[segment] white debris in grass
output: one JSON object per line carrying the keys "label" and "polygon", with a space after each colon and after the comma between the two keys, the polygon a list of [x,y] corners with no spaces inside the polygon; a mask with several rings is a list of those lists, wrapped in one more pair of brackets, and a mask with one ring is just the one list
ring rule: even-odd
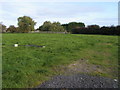
{"label": "white debris in grass", "polygon": [[14,47],[18,47],[18,44],[14,44]]}
{"label": "white debris in grass", "polygon": [[117,79],[114,79],[115,82],[117,82]]}
{"label": "white debris in grass", "polygon": [[45,46],[42,47],[45,48]]}

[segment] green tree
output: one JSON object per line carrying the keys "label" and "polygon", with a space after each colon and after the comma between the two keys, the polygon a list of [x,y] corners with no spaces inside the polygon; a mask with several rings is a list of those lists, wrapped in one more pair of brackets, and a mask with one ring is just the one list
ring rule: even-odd
{"label": "green tree", "polygon": [[98,25],[88,25],[87,27],[90,29],[99,29],[101,27]]}
{"label": "green tree", "polygon": [[50,21],[45,21],[42,26],[38,27],[42,30],[40,31],[50,31],[50,28],[52,24]]}
{"label": "green tree", "polygon": [[85,24],[81,22],[72,22],[68,23],[68,31],[71,32],[72,30],[73,29],[83,27],[85,27]]}
{"label": "green tree", "polygon": [[59,32],[64,32],[65,31],[63,27],[64,26],[61,26],[60,22],[53,22],[50,28],[50,31]]}
{"label": "green tree", "polygon": [[21,32],[25,32],[34,31],[34,27],[36,23],[36,22],[33,21],[32,18],[31,18],[27,16],[22,16],[24,17],[19,17],[18,20],[19,31]]}
{"label": "green tree", "polygon": [[50,21],[45,21],[42,26],[39,27],[39,30],[44,31],[50,31],[57,32],[61,32],[65,31],[63,27],[64,26],[61,26],[60,22],[55,22],[51,23]]}
{"label": "green tree", "polygon": [[13,25],[10,25],[8,29],[7,28],[7,32],[9,32],[13,33],[18,32],[18,28]]}
{"label": "green tree", "polygon": [[69,32],[68,28],[68,24],[62,24],[61,27],[62,25],[64,29],[68,32]]}

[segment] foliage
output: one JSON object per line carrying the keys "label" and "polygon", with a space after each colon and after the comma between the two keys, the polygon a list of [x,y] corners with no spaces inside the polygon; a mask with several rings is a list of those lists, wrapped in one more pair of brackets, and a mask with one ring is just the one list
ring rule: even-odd
{"label": "foliage", "polygon": [[56,31],[57,33],[57,31],[61,32],[66,31],[64,29],[59,22],[53,22],[50,28],[50,31]]}
{"label": "foliage", "polygon": [[14,33],[19,32],[17,27],[13,26],[15,25],[10,25],[8,29],[7,27],[7,32],[9,32]]}
{"label": "foliage", "polygon": [[71,22],[68,24],[68,30],[70,30],[70,31],[75,28],[84,27],[85,27],[84,23]]}
{"label": "foliage", "polygon": [[99,29],[101,27],[98,25],[88,25],[88,28],[91,29]]}
{"label": "foliage", "polygon": [[18,20],[19,31],[24,33],[25,32],[34,31],[34,25],[37,23],[33,21],[32,18],[31,18],[27,16],[22,16],[24,17],[19,17]]}
{"label": "foliage", "polygon": [[68,32],[69,32],[68,28],[68,24],[62,24],[61,27],[62,25],[64,29]]}
{"label": "foliage", "polygon": [[50,21],[45,21],[41,27],[40,25],[40,30],[43,31],[50,31],[50,28],[52,24]]}
{"label": "foliage", "polygon": [[117,27],[113,26],[109,27],[102,26],[104,27],[99,28],[99,26],[98,26],[91,25],[91,26],[86,27],[88,28],[80,28],[72,29],[72,33],[75,34],[94,34],[107,35],[120,35],[120,26],[115,26]]}
{"label": "foliage", "polygon": [[61,32],[66,31],[64,29],[59,22],[55,22],[51,23],[50,21],[45,21],[42,26],[40,26],[38,30],[45,31],[50,31],[57,32]]}
{"label": "foliage", "polygon": [[81,22],[71,22],[67,24],[66,24],[61,25],[69,32],[73,31],[71,30],[73,29],[83,27],[85,27],[85,24]]}

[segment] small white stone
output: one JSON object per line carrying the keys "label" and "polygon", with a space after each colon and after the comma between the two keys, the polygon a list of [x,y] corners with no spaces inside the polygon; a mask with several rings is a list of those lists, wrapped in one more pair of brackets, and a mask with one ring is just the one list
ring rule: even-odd
{"label": "small white stone", "polygon": [[45,48],[45,46],[42,47]]}
{"label": "small white stone", "polygon": [[117,82],[117,79],[114,79],[115,82]]}
{"label": "small white stone", "polygon": [[18,47],[18,44],[14,44],[14,47]]}

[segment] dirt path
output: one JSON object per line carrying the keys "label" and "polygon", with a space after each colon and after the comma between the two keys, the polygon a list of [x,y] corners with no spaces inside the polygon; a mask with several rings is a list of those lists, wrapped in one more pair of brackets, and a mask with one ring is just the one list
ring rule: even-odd
{"label": "dirt path", "polygon": [[60,72],[60,76],[62,74],[66,75],[80,73],[90,74],[91,76],[91,74],[94,75],[98,75],[112,78],[116,78],[117,80],[117,73],[116,75],[117,71],[115,71],[113,67],[109,67],[109,68],[104,66],[92,64],[88,62],[90,61],[83,59],[79,59],[81,60],[76,61],[71,64],[67,66],[58,66],[52,69],[55,70],[53,71]]}
{"label": "dirt path", "polygon": [[97,75],[97,74],[101,74],[106,75],[105,73],[107,72],[108,73],[112,73],[111,68],[105,68],[99,65],[90,64],[88,61],[88,60],[81,59],[79,60],[74,62],[74,63],[67,66],[59,66],[52,69],[56,72],[60,72],[58,76],[55,76],[51,78],[51,80],[45,82],[36,88],[118,88],[118,80],[117,78],[111,79],[113,78],[104,77],[92,75],[93,73]]}

